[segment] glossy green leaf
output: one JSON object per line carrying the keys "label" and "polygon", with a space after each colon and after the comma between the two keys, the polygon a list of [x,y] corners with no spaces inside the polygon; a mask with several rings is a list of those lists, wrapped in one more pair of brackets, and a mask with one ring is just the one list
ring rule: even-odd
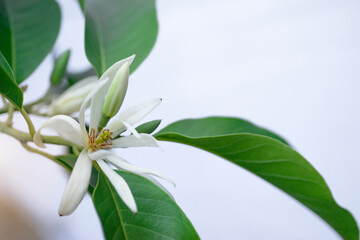
{"label": "glossy green leaf", "polygon": [[267,136],[275,139],[287,144],[287,142],[281,137],[274,133],[256,125],[255,125],[248,121],[242,119],[229,117],[205,117],[207,118],[195,119],[186,119],[175,122],[170,125],[156,134],[160,134],[164,131],[168,132],[168,128],[175,132],[180,132],[184,135],[191,137],[199,137],[216,136],[232,134],[237,133],[250,133]]}
{"label": "glossy green leaf", "polygon": [[105,236],[107,240],[155,240],[168,239],[185,240],[200,239],[191,223],[182,211],[170,196],[155,184],[143,177],[127,172],[119,172],[129,185],[138,206],[138,212],[136,215],[129,210],[119,197],[111,184],[102,171],[99,175],[99,180],[92,197],[95,207],[103,226]]}
{"label": "glossy green leaf", "polygon": [[0,50],[7,60],[13,71],[17,83],[22,83],[39,65],[49,52],[55,42],[60,26],[60,10],[58,4],[53,0],[0,0]]}
{"label": "glossy green leaf", "polygon": [[152,120],[154,121],[150,121],[142,124],[137,127],[136,128],[137,132],[140,133],[145,133],[150,134],[155,131],[160,124],[161,122],[161,120]]}
{"label": "glossy green leaf", "polygon": [[[225,130],[208,130],[213,127],[210,120],[207,125],[203,124],[196,124],[197,121],[203,122],[203,119],[191,119],[187,120],[183,123],[179,122],[168,126],[155,135],[158,140],[168,141],[182,143],[202,149],[217,155],[234,163],[246,169],[262,178],[287,193],[310,209],[324,220],[345,239],[352,240],[359,240],[359,231],[356,222],[351,214],[336,203],[326,183],[320,174],[316,171],[312,165],[308,162],[298,153],[288,146],[279,141],[267,136],[248,133],[231,133],[231,129]],[[210,135],[213,133],[219,133],[219,135]],[[197,128],[192,127],[189,131],[190,126],[197,126]],[[226,129],[226,123],[222,126]],[[215,128],[221,128],[220,125]]]}
{"label": "glossy green leaf", "polygon": [[52,73],[50,79],[51,85],[56,85],[60,83],[65,74],[67,65],[69,60],[70,54],[70,50],[67,50],[58,57],[55,62]]}
{"label": "glossy green leaf", "polygon": [[85,26],[85,48],[87,57],[94,67],[99,76],[114,63],[122,59],[130,56],[136,53],[136,57],[131,66],[131,72],[133,72],[147,56],[153,47],[157,36],[158,28],[155,5],[155,0],[105,0],[101,1],[95,0],[85,0],[85,17],[86,21]]}
{"label": "glossy green leaf", "polygon": [[11,69],[8,63],[0,51],[0,93],[4,96],[13,104],[18,108],[20,109],[22,108],[23,98],[23,94],[22,90],[18,87],[16,83]]}

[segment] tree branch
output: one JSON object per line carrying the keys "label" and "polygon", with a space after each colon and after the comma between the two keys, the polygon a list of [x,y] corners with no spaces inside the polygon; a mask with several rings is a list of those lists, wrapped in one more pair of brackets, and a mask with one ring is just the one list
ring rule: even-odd
{"label": "tree branch", "polygon": [[[2,132],[13,137],[18,140],[22,143],[30,142],[34,142],[32,136],[28,133],[18,130],[8,126],[5,122],[0,122],[0,132]],[[75,144],[69,141],[68,141],[56,136],[43,136],[43,142],[46,143],[58,145],[63,145],[71,147]],[[80,146],[77,146],[78,149],[82,149],[84,147]]]}

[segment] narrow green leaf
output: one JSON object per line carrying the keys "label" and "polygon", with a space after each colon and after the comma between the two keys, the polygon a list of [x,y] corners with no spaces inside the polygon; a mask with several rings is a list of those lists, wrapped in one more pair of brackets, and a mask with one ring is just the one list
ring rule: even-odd
{"label": "narrow green leaf", "polygon": [[16,83],[11,69],[8,63],[1,52],[0,53],[0,93],[5,97],[13,104],[18,108],[20,109],[22,108],[23,98],[23,94],[22,90],[18,87]]}
{"label": "narrow green leaf", "polygon": [[157,36],[158,28],[155,5],[155,0],[125,0],[121,1],[115,0],[105,0],[101,1],[95,0],[85,0],[85,20],[85,48],[87,57],[94,67],[99,76],[114,63],[119,60],[130,56],[136,53],[136,57],[131,66],[131,72],[133,72],[147,56],[153,47]]}
{"label": "narrow green leaf", "polygon": [[150,121],[142,124],[137,127],[136,128],[137,132],[140,133],[145,133],[150,134],[155,131],[158,126],[160,125],[161,121],[162,120],[152,120],[154,121]]}
{"label": "narrow green leaf", "polygon": [[55,62],[52,73],[50,78],[51,84],[52,85],[56,85],[60,83],[65,74],[67,65],[69,60],[70,54],[70,50],[67,50],[58,57]]}
{"label": "narrow green leaf", "polygon": [[[198,125],[190,131],[187,125],[192,126],[191,122],[202,121],[202,119],[199,120],[194,119],[190,120],[186,120],[187,124],[183,124],[169,125],[155,135],[158,140],[168,141],[182,143],[202,149],[217,155],[234,163],[246,169],[262,178],[287,193],[310,209],[324,220],[345,239],[352,240],[359,240],[359,231],[356,222],[351,214],[336,203],[326,183],[320,174],[298,153],[288,146],[275,139],[265,136],[247,133],[235,133],[231,134],[228,130],[226,134],[214,135],[210,136],[209,125]],[[222,133],[222,130],[216,130],[217,133]]]}
{"label": "narrow green leaf", "polygon": [[0,50],[7,60],[13,71],[17,83],[22,83],[39,65],[49,52],[55,42],[60,26],[60,10],[58,4],[53,0],[0,0]]}
{"label": "narrow green leaf", "polygon": [[122,201],[109,181],[104,174],[100,171],[98,183],[92,196],[94,204],[103,226],[105,236],[107,240],[131,240],[135,239],[150,240],[170,239],[183,240],[200,239],[191,223],[182,211],[170,196],[155,184],[143,177],[127,172],[118,172],[126,181],[130,187],[136,201],[138,208],[138,214],[133,214]]}

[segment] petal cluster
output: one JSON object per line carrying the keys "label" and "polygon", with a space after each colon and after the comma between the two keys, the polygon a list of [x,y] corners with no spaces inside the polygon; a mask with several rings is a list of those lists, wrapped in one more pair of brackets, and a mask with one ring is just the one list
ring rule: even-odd
{"label": "petal cluster", "polygon": [[98,80],[96,76],[90,76],[78,82],[70,87],[65,91],[57,98],[52,101],[47,110],[47,115],[52,116],[60,114],[64,114],[67,115],[79,111],[80,108],[84,100],[88,94],[91,90],[96,84]]}
{"label": "petal cluster", "polygon": [[[107,164],[110,163],[118,169],[135,173],[141,175],[158,183],[151,175],[158,177],[173,183],[170,179],[153,170],[134,166],[111,151],[114,148],[143,147],[159,147],[155,138],[148,134],[138,133],[133,126],[153,110],[161,102],[160,98],[146,101],[132,107],[113,116],[103,128],[99,127],[102,114],[102,107],[111,86],[116,75],[123,66],[129,66],[135,57],[134,55],[116,63],[106,71],[90,90],[81,105],[79,113],[79,122],[68,116],[64,115],[57,115],[50,118],[38,129],[34,136],[34,141],[37,146],[41,147],[45,147],[40,133],[43,128],[48,128],[54,130],[63,138],[84,148],[79,155],[64,192],[59,209],[59,215],[69,215],[76,209],[86,193],[90,182],[91,173],[93,162],[96,162],[100,169],[105,174],[112,184],[121,198],[133,213],[137,212],[136,202],[126,181]],[[89,130],[86,129],[85,120],[85,109],[90,105],[90,113]],[[119,135],[129,129],[132,135],[125,136]],[[110,102],[113,105],[118,103]]]}

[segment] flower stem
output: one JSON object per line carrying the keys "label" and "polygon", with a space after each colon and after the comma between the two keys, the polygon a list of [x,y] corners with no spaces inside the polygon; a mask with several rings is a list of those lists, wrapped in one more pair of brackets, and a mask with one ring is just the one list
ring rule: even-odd
{"label": "flower stem", "polygon": [[26,121],[28,125],[30,136],[33,137],[35,133],[35,129],[33,124],[29,116],[25,110],[24,107],[20,109],[20,112]]}
{"label": "flower stem", "polygon": [[[2,132],[13,137],[23,143],[30,142],[34,141],[33,140],[32,136],[28,133],[18,130],[8,126],[5,122],[0,122],[0,132]],[[70,147],[74,145],[74,143],[68,141],[56,136],[43,136],[43,139],[44,143],[48,143],[52,144],[70,146]],[[77,148],[82,150],[83,147],[79,146],[77,146]]]}
{"label": "flower stem", "polygon": [[12,126],[12,122],[14,110],[14,106],[11,104],[9,104],[8,113],[8,117],[6,123],[7,125],[11,127]]}
{"label": "flower stem", "polygon": [[33,110],[29,113],[32,115],[34,115],[42,117],[48,117],[50,116],[45,113],[43,113],[36,111]]}
{"label": "flower stem", "polygon": [[7,103],[7,102],[4,96],[2,95],[1,94],[1,98],[4,105],[8,104]]}
{"label": "flower stem", "polygon": [[25,108],[30,109],[34,106],[38,104],[42,103],[48,100],[49,96],[49,89],[45,94],[44,96],[37,100],[33,102],[26,105],[25,104]]}
{"label": "flower stem", "polygon": [[24,148],[30,152],[32,152],[43,156],[51,160],[65,168],[67,170],[69,170],[68,166],[63,163],[63,162],[58,160],[55,156],[52,155],[37,149],[29,146],[27,143],[21,143]]}
{"label": "flower stem", "polygon": [[24,148],[29,151],[35,153],[39,154],[52,160],[57,162],[55,156],[52,155],[37,149],[31,147],[26,143],[21,143]]}

